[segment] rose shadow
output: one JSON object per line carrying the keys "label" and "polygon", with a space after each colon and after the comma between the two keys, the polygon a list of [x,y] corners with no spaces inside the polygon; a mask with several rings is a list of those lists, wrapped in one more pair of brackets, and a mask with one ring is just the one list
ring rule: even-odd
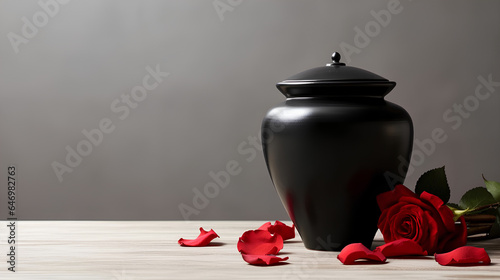
{"label": "rose shadow", "polygon": [[294,240],[292,241],[288,240],[283,242],[286,244],[290,244],[303,243],[303,242],[298,240]]}
{"label": "rose shadow", "polygon": [[205,246],[208,247],[217,247],[226,245],[226,243],[222,242],[211,242],[207,245]]}
{"label": "rose shadow", "polygon": [[269,267],[278,266],[289,265],[290,263],[286,261],[282,261],[284,262],[280,262],[270,265],[262,264],[256,265],[258,264],[248,264],[250,263],[246,264],[252,266],[265,267]]}
{"label": "rose shadow", "polygon": [[482,263],[476,263],[472,264],[453,264],[447,265],[445,266],[456,267],[467,267],[484,266],[497,265],[497,263],[492,263],[488,264]]}
{"label": "rose shadow", "polygon": [[371,260],[358,260],[353,263],[348,265],[384,265],[389,263],[389,261],[383,262]]}
{"label": "rose shadow", "polygon": [[420,259],[425,260],[429,259],[433,260],[436,259],[432,256],[396,256],[392,257],[388,257],[388,259],[400,259],[404,260],[405,259],[412,260],[416,260]]}

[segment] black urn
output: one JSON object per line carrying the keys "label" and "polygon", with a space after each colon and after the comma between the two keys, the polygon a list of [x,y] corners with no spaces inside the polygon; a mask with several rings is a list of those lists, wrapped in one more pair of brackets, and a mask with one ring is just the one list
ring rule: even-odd
{"label": "black urn", "polygon": [[275,85],[286,96],[286,101],[268,112],[262,123],[262,134],[263,150],[268,169],[275,188],[285,208],[308,249],[337,251],[351,243],[362,243],[370,249],[377,228],[377,223],[380,213],[376,200],[378,194],[390,190],[397,184],[403,183],[412,151],[413,137],[413,126],[409,114],[401,107],[385,100],[384,96],[394,88],[396,83],[368,71],[341,63],[339,54],[335,52],[332,56],[333,63],[301,72]]}

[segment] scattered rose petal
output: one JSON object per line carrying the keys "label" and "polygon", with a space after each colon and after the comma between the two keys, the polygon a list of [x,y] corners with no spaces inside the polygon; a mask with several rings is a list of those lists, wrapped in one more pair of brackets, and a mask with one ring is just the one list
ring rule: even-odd
{"label": "scattered rose petal", "polygon": [[238,251],[243,254],[258,255],[267,255],[269,254],[274,255],[278,253],[283,247],[283,238],[279,234],[272,235],[269,231],[265,230],[250,230],[243,233],[243,234],[239,239],[237,246]]}
{"label": "scattered rose petal", "polygon": [[378,247],[373,251],[382,253],[386,257],[406,256],[417,255],[427,255],[427,252],[416,242],[412,240],[402,238],[404,239],[399,239],[385,244]]}
{"label": "scattered rose petal", "polygon": [[248,263],[254,265],[273,265],[278,263],[284,261],[288,260],[288,257],[281,258],[274,255],[260,255],[242,254],[243,259]]}
{"label": "scattered rose petal", "polygon": [[209,231],[205,231],[201,226],[200,228],[200,232],[199,236],[195,239],[190,240],[181,238],[177,242],[182,246],[197,247],[206,246],[215,238],[219,238],[219,237],[212,229]]}
{"label": "scattered rose petal", "polygon": [[374,252],[370,250],[360,243],[353,243],[348,245],[341,251],[337,257],[344,265],[350,265],[355,264],[357,259],[367,259],[375,261],[378,261],[382,263],[386,261],[386,257],[382,253],[378,252]]}
{"label": "scattered rose petal", "polygon": [[447,253],[439,254],[435,254],[435,259],[439,264],[444,266],[449,265],[475,265],[473,264],[482,265],[486,265],[491,263],[490,258],[484,248],[480,248],[469,246],[464,246]]}
{"label": "scattered rose petal", "polygon": [[271,224],[271,222],[267,222],[257,229],[262,230],[266,230],[270,232],[272,234],[278,234],[282,236],[283,240],[287,240],[291,239],[295,237],[295,225],[289,226],[279,221],[275,221],[274,225]]}
{"label": "scattered rose petal", "polygon": [[260,230],[262,230],[271,231],[269,230],[272,226],[271,222],[267,222],[265,223],[257,229]]}

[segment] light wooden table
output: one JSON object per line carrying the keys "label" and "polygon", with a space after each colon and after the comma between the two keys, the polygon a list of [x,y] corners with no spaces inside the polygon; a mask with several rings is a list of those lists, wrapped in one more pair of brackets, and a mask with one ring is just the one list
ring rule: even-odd
{"label": "light wooden table", "polygon": [[[144,279],[392,279],[500,279],[500,239],[470,243],[468,244],[485,248],[490,255],[493,264],[489,266],[451,267],[440,266],[432,257],[416,258],[388,259],[388,263],[379,265],[362,265],[344,266],[336,258],[338,252],[323,252],[308,250],[303,247],[299,236],[285,244],[281,255],[290,257],[287,264],[269,267],[252,266],[243,261],[236,247],[237,239],[244,231],[259,227],[265,221],[61,221],[17,221],[17,260],[15,274],[8,271],[6,262],[8,250],[7,237],[9,233],[6,221],[2,221],[0,232],[0,253],[3,257],[0,266],[0,279],[111,279],[121,280]],[[176,243],[179,238],[196,238],[200,225],[207,230],[214,229],[221,238],[213,240],[214,245],[206,247],[181,247]],[[382,244],[378,235],[374,245]]]}

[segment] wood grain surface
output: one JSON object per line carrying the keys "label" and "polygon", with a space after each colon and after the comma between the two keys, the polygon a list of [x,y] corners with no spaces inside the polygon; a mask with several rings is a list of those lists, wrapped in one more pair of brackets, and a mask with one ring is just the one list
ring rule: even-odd
{"label": "wood grain surface", "polygon": [[[323,252],[304,249],[299,236],[285,243],[280,255],[289,257],[288,263],[270,267],[261,267],[249,265],[243,261],[235,246],[239,237],[245,230],[258,228],[265,221],[69,221],[17,221],[16,246],[16,273],[8,271],[7,255],[9,247],[7,243],[8,231],[7,222],[3,220],[0,232],[0,253],[3,257],[0,267],[0,279],[111,279],[121,280],[144,279],[393,279],[500,279],[500,239],[485,241],[468,242],[473,246],[484,247],[492,259],[492,265],[486,266],[444,267],[435,262],[433,257],[403,258],[390,258],[386,264],[379,264],[344,266],[336,258],[338,252]],[[203,227],[207,230],[213,229],[221,236],[208,247],[181,247],[176,243],[179,238],[195,238],[199,233],[198,227]],[[380,235],[377,235],[374,246],[381,245]]]}

